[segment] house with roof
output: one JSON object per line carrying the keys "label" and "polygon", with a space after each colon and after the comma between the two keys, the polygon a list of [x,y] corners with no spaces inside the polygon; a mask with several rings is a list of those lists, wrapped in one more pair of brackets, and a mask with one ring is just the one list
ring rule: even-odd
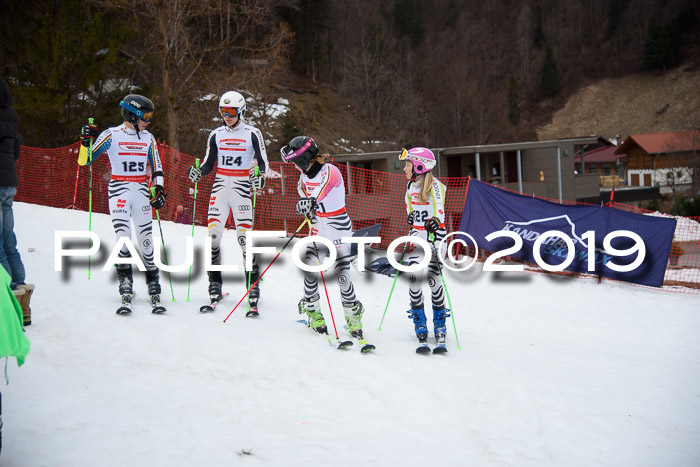
{"label": "house with roof", "polygon": [[601,178],[601,185],[603,185],[603,177],[620,177],[618,178],[625,181],[626,169],[626,162],[627,156],[624,154],[616,154],[617,146],[613,145],[599,147],[585,152],[581,151],[575,157],[575,166],[578,174],[598,174]]}
{"label": "house with roof", "polygon": [[627,168],[626,181],[629,186],[659,186],[669,188],[673,190],[678,186],[692,183],[694,177],[700,176],[700,130],[644,134],[630,134],[621,145],[615,149],[614,155],[627,155]]}

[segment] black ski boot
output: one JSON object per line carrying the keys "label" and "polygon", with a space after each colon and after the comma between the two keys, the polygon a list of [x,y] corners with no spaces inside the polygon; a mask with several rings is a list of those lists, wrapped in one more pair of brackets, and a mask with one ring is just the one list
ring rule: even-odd
{"label": "black ski boot", "polygon": [[161,287],[159,283],[159,269],[146,270],[146,280],[150,297],[151,297],[152,313],[158,314],[162,313],[166,311],[165,307],[161,305],[160,300]]}
{"label": "black ski boot", "polygon": [[256,284],[250,291],[248,296],[249,304],[249,309],[246,314],[246,317],[256,317],[259,315],[258,310],[258,302],[260,295],[259,282],[255,283],[259,278],[259,269],[257,264],[254,264],[251,272],[246,274],[247,286],[246,290],[248,290],[252,284]]}
{"label": "black ski boot", "polygon": [[209,282],[209,286],[208,290],[211,302],[220,301],[222,297],[222,278],[221,271],[208,271]]}
{"label": "black ski boot", "polygon": [[131,313],[131,303],[133,296],[133,286],[132,267],[130,264],[126,265],[121,264],[117,266],[117,276],[119,283],[119,292],[121,296],[122,302],[121,306],[116,311],[117,314],[126,314]]}

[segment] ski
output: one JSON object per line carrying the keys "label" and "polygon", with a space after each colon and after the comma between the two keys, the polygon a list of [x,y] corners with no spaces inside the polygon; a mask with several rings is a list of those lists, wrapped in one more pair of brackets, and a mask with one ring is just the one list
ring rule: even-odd
{"label": "ski", "polygon": [[227,293],[223,293],[216,298],[212,300],[210,304],[201,306],[199,311],[203,313],[209,312],[213,312],[218,305],[222,301],[230,294]]}
{"label": "ski", "polygon": [[151,296],[152,313],[155,314],[161,314],[167,311],[165,307],[161,305],[160,300],[160,296],[156,294]]}
{"label": "ski", "polygon": [[[353,342],[350,340],[343,341],[338,338],[334,344],[332,337],[327,333],[317,333],[326,337],[327,341],[328,341],[329,345],[333,346],[338,349],[345,349],[353,346]],[[300,319],[296,321],[310,328],[308,321],[305,319]]]}
{"label": "ski", "polygon": [[369,344],[363,337],[359,338],[357,338],[351,334],[347,325],[344,325],[344,329],[354,338],[357,339],[358,343],[363,346],[360,348],[361,353],[367,353],[372,351],[376,349],[376,346],[372,344]]}
{"label": "ski", "polygon": [[118,314],[130,314],[132,311],[132,306],[131,301],[133,297],[133,294],[124,294],[121,296],[122,300],[121,306],[116,310],[117,315]]}
{"label": "ski", "polygon": [[436,337],[436,347],[431,351],[435,354],[443,354],[447,352],[447,350],[445,342],[445,335],[443,334]]}
{"label": "ski", "polygon": [[427,343],[423,343],[416,348],[416,353],[421,354],[428,354],[432,351]]}

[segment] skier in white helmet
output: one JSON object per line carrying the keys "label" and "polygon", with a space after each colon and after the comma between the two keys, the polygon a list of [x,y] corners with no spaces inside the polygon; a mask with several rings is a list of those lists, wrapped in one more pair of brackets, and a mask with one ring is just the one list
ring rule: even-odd
{"label": "skier in white helmet", "polygon": [[[208,215],[208,234],[212,240],[212,265],[221,265],[221,241],[228,215],[232,212],[239,244],[242,250],[244,265],[246,257],[246,231],[253,229],[253,213],[251,197],[251,189],[256,191],[263,188],[268,162],[263,137],[259,130],[243,121],[246,105],[244,97],[236,91],[228,91],[222,95],[219,101],[219,112],[225,123],[209,133],[205,155],[199,168],[191,166],[188,171],[188,177],[194,184],[212,171],[217,162],[216,177],[211,191]],[[209,271],[209,292],[211,305],[202,307],[200,311],[210,311],[222,298],[222,276],[220,271]],[[249,293],[249,310],[245,316],[258,316],[259,288],[257,284]],[[245,272],[247,289],[259,279],[259,269],[255,256],[252,260],[252,270]],[[257,175],[252,173],[255,161],[259,170]]]}
{"label": "skier in white helmet", "polygon": [[[432,171],[436,163],[435,157],[431,150],[423,147],[417,147],[409,150],[403,149],[398,159],[406,161],[404,171],[408,180],[405,199],[408,216],[406,221],[411,227],[410,235],[429,241],[436,245],[446,236],[445,219],[445,202],[446,186],[432,176]],[[427,279],[431,291],[434,331],[437,347],[435,353],[445,351],[446,321],[450,311],[445,304],[445,292],[440,277],[440,265],[436,256],[442,253],[435,251],[428,266]],[[409,296],[411,309],[407,312],[413,320],[419,344],[417,351],[421,353],[430,351],[427,343],[428,331],[421,287],[423,271],[409,273]],[[411,266],[420,263],[423,259],[423,249],[415,248],[406,254],[405,264]]]}

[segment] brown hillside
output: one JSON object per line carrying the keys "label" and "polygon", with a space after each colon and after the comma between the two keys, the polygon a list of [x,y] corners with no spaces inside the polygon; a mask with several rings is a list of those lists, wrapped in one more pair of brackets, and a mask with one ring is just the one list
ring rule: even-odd
{"label": "brown hillside", "polygon": [[675,131],[700,127],[700,71],[690,67],[682,67],[662,74],[641,73],[613,79],[605,79],[583,87],[573,94],[562,108],[553,114],[551,122],[537,129],[538,140],[544,140],[597,134],[610,139],[620,134],[623,138],[630,134]]}

